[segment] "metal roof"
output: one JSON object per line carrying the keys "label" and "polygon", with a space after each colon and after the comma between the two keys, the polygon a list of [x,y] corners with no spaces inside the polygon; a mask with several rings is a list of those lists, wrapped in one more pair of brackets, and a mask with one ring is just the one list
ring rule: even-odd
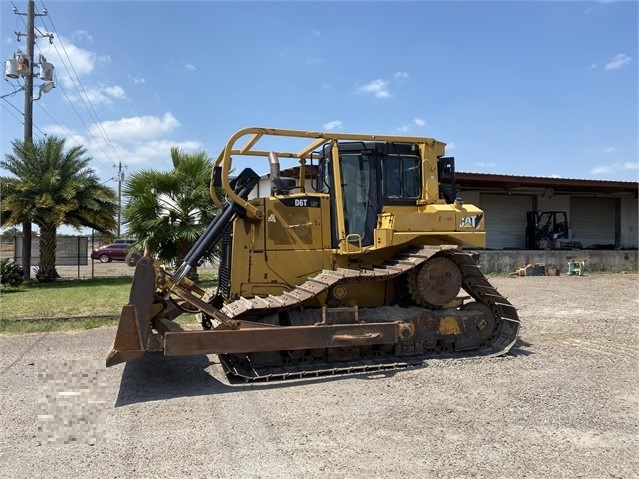
{"label": "metal roof", "polygon": [[483,190],[488,189],[506,191],[535,188],[551,189],[556,193],[607,194],[633,194],[636,198],[639,187],[639,182],[599,180],[567,178],[522,176],[478,173],[456,172],[456,182],[463,189]]}

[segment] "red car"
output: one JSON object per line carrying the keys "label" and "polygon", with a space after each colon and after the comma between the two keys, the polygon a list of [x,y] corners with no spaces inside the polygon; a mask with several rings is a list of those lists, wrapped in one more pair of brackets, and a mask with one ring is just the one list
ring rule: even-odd
{"label": "red car", "polygon": [[96,260],[96,259],[103,263],[107,263],[113,261],[125,261],[127,255],[129,251],[130,244],[126,243],[115,243],[113,244],[106,245],[92,251],[91,256],[92,259]]}

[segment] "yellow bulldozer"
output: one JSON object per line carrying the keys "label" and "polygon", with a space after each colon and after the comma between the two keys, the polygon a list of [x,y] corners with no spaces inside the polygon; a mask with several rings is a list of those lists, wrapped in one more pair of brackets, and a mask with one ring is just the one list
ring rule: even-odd
{"label": "yellow bulldozer", "polygon": [[[445,156],[445,144],[432,138],[257,128],[244,128],[233,135],[215,161],[211,174],[211,196],[220,211],[180,264],[173,270],[148,256],[137,259],[129,303],[123,307],[114,343],[106,355],[106,366],[128,361],[154,351],[169,356],[217,354],[227,374],[247,380],[278,379],[316,375],[386,370],[424,363],[425,359],[504,354],[515,344],[520,323],[515,307],[489,283],[476,262],[472,249],[485,247],[484,214],[479,208],[465,203],[456,195],[454,159]],[[215,247],[219,266],[217,288],[204,291],[187,276]],[[183,313],[196,314],[203,329],[184,327],[174,320]],[[261,177],[249,166],[232,177],[238,161],[248,165],[258,164],[268,175]],[[280,159],[294,165],[281,171]],[[221,201],[215,192],[221,187],[226,195]]]}

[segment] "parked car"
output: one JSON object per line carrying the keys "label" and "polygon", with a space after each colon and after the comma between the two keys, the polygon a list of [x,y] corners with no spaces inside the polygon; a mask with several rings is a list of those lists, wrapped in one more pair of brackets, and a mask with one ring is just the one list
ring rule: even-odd
{"label": "parked car", "polygon": [[129,245],[135,243],[136,241],[135,239],[121,238],[117,238],[119,239],[115,239],[114,242],[116,244],[122,243],[129,244]]}
{"label": "parked car", "polygon": [[130,244],[126,243],[112,243],[114,244],[105,245],[92,251],[91,256],[92,259],[96,260],[96,259],[103,263],[107,263],[113,261],[125,261],[126,257],[129,252]]}

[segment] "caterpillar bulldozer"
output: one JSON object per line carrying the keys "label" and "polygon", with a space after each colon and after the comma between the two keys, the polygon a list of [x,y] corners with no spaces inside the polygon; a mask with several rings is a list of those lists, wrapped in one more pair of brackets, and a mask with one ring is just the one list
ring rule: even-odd
{"label": "caterpillar bulldozer", "polygon": [[[251,381],[393,369],[424,363],[428,358],[505,355],[516,341],[520,323],[515,307],[490,284],[477,265],[472,248],[485,247],[484,212],[464,202],[456,196],[454,159],[445,156],[445,144],[432,138],[257,128],[247,128],[234,133],[214,163],[210,186],[212,199],[220,211],[177,268],[171,269],[147,255],[136,261],[129,303],[123,307],[115,339],[106,357],[107,367],[137,358],[152,351],[169,356],[217,354],[227,375]],[[206,291],[187,277],[213,247],[218,253],[219,266],[217,287]],[[259,163],[269,173],[262,178],[248,166],[236,176],[231,176],[239,159],[245,164]],[[203,329],[185,327],[174,320],[183,313],[196,314]],[[293,163],[294,178],[281,176],[280,159]],[[218,188],[223,188],[225,199],[217,199]]]}

